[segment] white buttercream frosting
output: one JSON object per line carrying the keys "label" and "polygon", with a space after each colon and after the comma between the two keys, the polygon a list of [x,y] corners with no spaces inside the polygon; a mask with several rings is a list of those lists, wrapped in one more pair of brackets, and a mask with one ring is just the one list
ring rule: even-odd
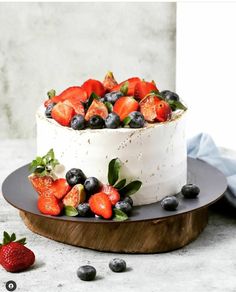
{"label": "white buttercream frosting", "polygon": [[98,129],[96,130],[88,129],[77,131],[67,127],[62,126],[52,119],[45,118],[44,110],[41,106],[36,115],[37,127],[37,154],[41,156],[46,154],[49,149],[53,148],[56,157],[62,165],[58,170],[60,176],[64,176],[67,171],[72,168],[81,168],[88,178],[90,176],[96,176],[102,183],[107,183],[107,175],[108,165],[111,159],[118,158],[122,161],[122,165],[120,179],[125,178],[129,181],[138,179],[143,183],[141,188],[137,193],[132,196],[135,205],[142,205],[156,202],[168,195],[173,195],[179,192],[182,186],[186,183],[187,173],[187,159],[185,129],[185,113],[180,114],[170,121],[163,123],[148,124],[148,126],[138,129],[125,128],[113,129]]}

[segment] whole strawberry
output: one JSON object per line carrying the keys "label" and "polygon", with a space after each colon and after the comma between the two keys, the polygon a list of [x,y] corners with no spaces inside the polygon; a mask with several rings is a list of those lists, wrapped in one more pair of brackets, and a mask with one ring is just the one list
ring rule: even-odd
{"label": "whole strawberry", "polygon": [[35,263],[35,256],[33,252],[31,250],[24,246],[26,243],[26,238],[22,238],[22,239],[16,241],[16,236],[14,233],[10,236],[7,232],[4,231],[3,236],[3,242],[0,246],[0,263],[3,267],[3,268],[9,272],[19,272],[25,270]]}

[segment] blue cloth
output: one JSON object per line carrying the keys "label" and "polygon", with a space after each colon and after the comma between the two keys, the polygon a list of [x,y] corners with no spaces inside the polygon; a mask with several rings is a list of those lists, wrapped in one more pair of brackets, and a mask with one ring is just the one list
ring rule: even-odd
{"label": "blue cloth", "polygon": [[236,159],[232,159],[224,156],[220,152],[210,135],[203,133],[201,133],[189,139],[187,143],[187,148],[188,156],[193,158],[202,160],[206,162],[220,170],[226,177],[228,182],[228,187],[236,201]]}

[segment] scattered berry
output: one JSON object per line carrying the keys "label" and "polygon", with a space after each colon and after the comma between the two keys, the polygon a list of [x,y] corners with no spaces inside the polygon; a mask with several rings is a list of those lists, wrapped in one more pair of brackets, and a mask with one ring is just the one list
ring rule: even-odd
{"label": "scattered berry", "polygon": [[161,96],[162,96],[167,100],[179,101],[179,96],[178,94],[168,90],[165,90],[160,92]]}
{"label": "scattered berry", "polygon": [[132,207],[129,202],[125,201],[120,201],[115,204],[115,208],[120,210],[127,214],[132,210]]}
{"label": "scattered berry", "polygon": [[78,184],[74,186],[73,187],[67,194],[63,199],[63,204],[66,206],[71,206],[75,208],[81,203],[85,202],[86,198],[86,194],[84,188],[85,187],[81,184]]}
{"label": "scattered berry", "polygon": [[77,184],[84,184],[85,180],[86,180],[86,176],[85,175],[81,169],[73,168],[69,170],[66,174],[66,179],[67,181],[70,186],[73,186]]}
{"label": "scattered berry", "polygon": [[102,129],[104,127],[105,123],[102,117],[98,115],[93,115],[89,120],[89,127],[92,129]]}
{"label": "scattered berry", "polygon": [[124,272],[126,269],[126,263],[123,259],[117,258],[112,259],[109,263],[109,268],[114,272]]}
{"label": "scattered berry", "polygon": [[162,208],[168,211],[175,211],[177,208],[179,204],[179,203],[178,199],[174,196],[168,196],[164,198],[161,202],[161,204]]}
{"label": "scattered berry", "polygon": [[181,192],[185,198],[190,198],[188,199],[195,198],[199,195],[200,191],[200,190],[198,186],[194,184],[187,184],[182,187]]}
{"label": "scattered berry", "polygon": [[129,116],[131,119],[129,123],[129,126],[132,128],[142,128],[144,126],[145,122],[145,121],[144,117],[142,113],[137,111],[134,111],[130,113]]}
{"label": "scattered berry", "polygon": [[77,271],[77,275],[81,280],[86,281],[91,281],[95,279],[96,275],[96,269],[92,266],[88,265],[84,265],[84,266],[79,267]]}
{"label": "scattered berry", "polygon": [[86,179],[84,183],[84,186],[86,193],[90,195],[95,193],[99,191],[100,187],[100,183],[98,179],[94,177],[90,177]]}
{"label": "scattered berry", "polygon": [[126,197],[122,200],[126,202],[128,202],[132,207],[133,205],[133,199],[129,196]]}
{"label": "scattered berry", "polygon": [[116,92],[115,90],[114,92],[110,92],[106,94],[105,95],[104,97],[105,101],[109,102],[114,105],[117,100],[124,95],[120,92],[118,91]]}
{"label": "scattered berry", "polygon": [[51,103],[50,102],[46,108],[45,112],[45,116],[48,118],[52,118],[51,114],[53,107],[57,104],[52,102]]}
{"label": "scattered berry", "polygon": [[142,81],[138,81],[135,86],[134,91],[134,97],[138,99],[142,99],[147,95],[153,91],[158,91],[158,90],[154,81],[150,82]]}
{"label": "scattered berry", "polygon": [[78,215],[82,217],[89,217],[91,215],[91,211],[90,208],[89,203],[80,203],[77,207]]}
{"label": "scattered berry", "polygon": [[104,96],[105,92],[105,89],[103,85],[100,81],[92,79],[88,79],[90,80],[85,81],[81,87],[87,92],[87,97],[89,98],[92,93],[94,93],[98,96],[100,97]]}
{"label": "scattered berry", "polygon": [[102,216],[105,219],[110,219],[112,216],[112,205],[110,200],[107,195],[103,192],[99,192],[91,196],[89,200],[89,203],[91,210],[94,214]]}
{"label": "scattered berry", "polygon": [[117,115],[117,114],[113,112],[111,113],[106,117],[105,121],[105,125],[107,128],[114,129],[119,127],[121,122],[120,119],[119,115]]}
{"label": "scattered berry", "polygon": [[112,205],[115,206],[115,205],[120,199],[120,195],[117,189],[110,185],[108,185],[104,184],[102,187],[101,192],[103,192],[109,197],[109,201],[110,200]]}
{"label": "scattered berry", "polygon": [[137,111],[139,107],[139,104],[133,97],[129,96],[123,96],[118,99],[114,105],[113,110],[119,116],[122,122],[131,112],[136,111]]}
{"label": "scattered berry", "polygon": [[157,120],[160,122],[164,122],[170,119],[171,117],[172,110],[171,109],[170,105],[166,102],[162,100],[163,101],[161,101],[157,104],[156,109]]}
{"label": "scattered berry", "polygon": [[83,115],[78,114],[76,115],[75,115],[72,119],[70,124],[72,129],[77,130],[81,130],[85,128],[86,124],[85,120]]}
{"label": "scattered berry", "polygon": [[69,126],[72,118],[74,116],[75,112],[73,108],[72,107],[65,104],[61,102],[58,102],[53,108],[51,112],[51,115],[53,119],[63,126]]}

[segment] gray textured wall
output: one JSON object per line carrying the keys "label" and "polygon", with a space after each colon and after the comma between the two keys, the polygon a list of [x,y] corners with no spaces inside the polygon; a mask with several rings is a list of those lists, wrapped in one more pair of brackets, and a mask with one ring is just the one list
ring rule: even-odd
{"label": "gray textured wall", "polygon": [[137,75],[146,79],[155,79],[160,89],[175,89],[175,50],[176,8],[175,3],[24,3],[0,3],[0,138],[26,138],[35,136],[35,120],[34,115],[37,108],[44,98],[48,89],[54,88],[59,92],[69,86],[74,85],[79,85],[85,80],[91,77],[102,79],[107,70],[112,70],[119,81]]}

